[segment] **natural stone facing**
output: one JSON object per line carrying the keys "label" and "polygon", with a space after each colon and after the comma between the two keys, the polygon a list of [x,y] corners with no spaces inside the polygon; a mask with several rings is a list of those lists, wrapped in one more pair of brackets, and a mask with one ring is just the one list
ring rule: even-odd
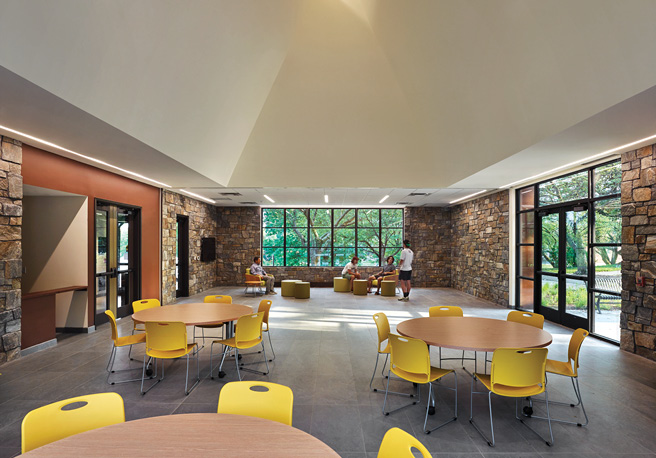
{"label": "natural stone facing", "polygon": [[451,257],[451,287],[504,306],[509,304],[509,191],[502,191],[497,193],[467,202],[451,209],[452,242]]}
{"label": "natural stone facing", "polygon": [[[405,221],[404,230],[405,238],[411,241],[411,248],[414,252],[412,285],[419,287],[450,287],[452,283],[451,257],[452,249],[452,210],[448,208],[436,207],[406,207],[404,213]],[[399,254],[397,261],[401,258]]]}
{"label": "natural stone facing", "polygon": [[237,285],[245,284],[245,270],[252,265],[253,256],[261,256],[260,248],[261,244],[261,212],[260,207],[218,207],[217,212],[217,226],[216,230],[217,244],[216,280],[218,286]]}
{"label": "natural stone facing", "polygon": [[175,272],[176,250],[176,227],[178,215],[188,216],[189,220],[189,294],[193,295],[216,286],[216,261],[200,262],[201,244],[201,239],[207,237],[216,237],[217,208],[210,204],[179,194],[164,190],[162,196],[162,304],[170,304],[176,300],[176,277]]}
{"label": "natural stone facing", "polygon": [[[649,359],[656,360],[656,300],[654,292],[656,269],[656,222],[653,217],[656,213],[656,174],[654,167],[656,159],[656,144],[622,154],[622,182],[621,186],[622,210],[622,303],[620,319],[621,336],[620,345],[623,350],[636,353]],[[644,277],[644,286],[639,286],[639,281]]]}
{"label": "natural stone facing", "polygon": [[21,343],[21,293],[22,259],[21,237],[22,223],[22,196],[23,198],[21,169],[22,157],[22,142],[0,135],[0,273],[0,336],[0,364],[20,357]]}

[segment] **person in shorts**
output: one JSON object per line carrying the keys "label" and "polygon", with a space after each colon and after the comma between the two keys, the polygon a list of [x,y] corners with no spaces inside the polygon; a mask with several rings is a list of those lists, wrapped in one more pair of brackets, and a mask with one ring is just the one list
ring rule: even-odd
{"label": "person in shorts", "polygon": [[406,239],[403,242],[403,249],[401,255],[399,267],[400,271],[399,279],[401,288],[404,296],[397,300],[406,302],[409,301],[409,296],[411,288],[412,266],[414,255],[413,251],[410,248],[410,241]]}
{"label": "person in shorts", "polygon": [[357,269],[357,264],[360,258],[353,257],[349,263],[347,263],[342,272],[342,277],[349,279],[350,283],[350,290],[353,291],[353,280],[362,278],[360,274]]}

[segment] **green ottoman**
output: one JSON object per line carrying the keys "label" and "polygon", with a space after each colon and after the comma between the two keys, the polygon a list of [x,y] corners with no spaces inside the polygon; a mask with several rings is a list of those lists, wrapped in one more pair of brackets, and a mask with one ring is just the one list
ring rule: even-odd
{"label": "green ottoman", "polygon": [[367,285],[368,281],[360,279],[360,280],[356,279],[353,283],[353,294],[356,295],[367,295]]}
{"label": "green ottoman", "polygon": [[396,282],[394,281],[382,281],[381,286],[381,294],[384,296],[396,296]]}
{"label": "green ottoman", "polygon": [[334,291],[337,292],[349,292],[350,290],[350,280],[342,277],[334,277]]}
{"label": "green ottoman", "polygon": [[294,297],[295,293],[295,286],[298,281],[299,283],[299,280],[282,280],[281,283],[281,295],[284,297]]}
{"label": "green ottoman", "polygon": [[295,298],[300,299],[309,299],[310,297],[310,283],[308,282],[300,282],[300,281],[295,284]]}

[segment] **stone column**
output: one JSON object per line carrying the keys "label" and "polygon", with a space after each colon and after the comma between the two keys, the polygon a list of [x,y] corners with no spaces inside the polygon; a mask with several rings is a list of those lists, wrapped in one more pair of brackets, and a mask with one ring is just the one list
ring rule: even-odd
{"label": "stone column", "polygon": [[5,137],[0,136],[0,273],[0,330],[0,364],[20,357],[21,333],[21,288],[22,266],[21,230],[22,220],[22,200],[23,194],[21,170],[22,156],[22,146],[21,142]]}
{"label": "stone column", "polygon": [[624,153],[622,157],[621,211],[622,215],[622,308],[620,317],[621,339],[621,348],[656,361],[656,298],[653,294],[656,276],[656,144],[647,147]]}

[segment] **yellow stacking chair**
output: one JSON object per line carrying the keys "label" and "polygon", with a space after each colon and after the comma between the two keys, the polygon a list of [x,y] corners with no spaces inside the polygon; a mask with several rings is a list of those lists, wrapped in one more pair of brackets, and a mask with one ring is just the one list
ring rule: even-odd
{"label": "yellow stacking chair", "polygon": [[[121,381],[110,381],[111,374],[117,372],[113,368],[116,357],[117,349],[121,347],[130,346],[130,352],[133,344],[146,343],[146,338],[145,334],[141,334],[119,337],[115,316],[111,310],[108,310],[104,312],[109,318],[111,329],[111,336],[113,343],[112,351],[111,351],[106,370],[108,373],[106,382],[112,385],[119,383],[125,383],[134,381],[138,381],[141,379],[133,379]],[[132,369],[126,369],[118,371],[121,372]]]}
{"label": "yellow stacking chair", "polygon": [[212,362],[213,356],[213,344],[220,344],[224,346],[221,362],[219,368],[219,379],[226,375],[222,370],[222,368],[225,358],[231,348],[235,350],[235,358],[239,380],[241,381],[240,365],[239,360],[239,350],[252,348],[259,344],[261,345],[267,370],[266,372],[256,371],[242,367],[242,370],[264,375],[269,374],[269,368],[262,336],[262,332],[264,312],[257,313],[243,316],[238,319],[235,330],[235,334],[232,338],[213,341],[211,345],[210,362],[210,377],[214,379]]}
{"label": "yellow stacking chair", "polygon": [[[144,299],[142,300],[135,301],[132,303],[133,313],[134,313],[151,308],[162,306],[158,299]],[[145,332],[145,326],[143,323],[139,323],[133,322],[133,328],[132,332],[133,336],[136,331]],[[131,354],[132,346],[129,351],[129,357],[132,361]]]}
{"label": "yellow stacking chair", "polygon": [[[457,317],[463,317],[464,315],[462,308],[457,306],[434,306],[429,308],[429,317],[446,317],[450,316]],[[441,346],[438,351],[439,351],[439,355],[440,367],[443,361],[448,360],[461,360],[461,364],[464,370],[464,360],[473,360],[475,364],[474,372],[477,370],[477,363],[476,352],[474,352],[474,357],[465,358],[465,352],[463,349],[461,358],[442,358],[441,353]]]}
{"label": "yellow stacking chair", "polygon": [[272,359],[269,359],[269,363],[275,360],[275,353],[272,344],[270,332],[269,319],[269,314],[272,304],[272,300],[261,300],[258,308],[258,312],[264,312],[263,323],[263,332],[267,333],[273,357]]}
{"label": "yellow stacking chair", "polygon": [[377,458],[413,458],[416,456],[411,449],[417,449],[421,454],[423,458],[431,458],[431,454],[427,449],[420,441],[410,434],[396,427],[387,431],[381,443]]}
{"label": "yellow stacking chair", "polygon": [[[390,334],[389,338],[391,349],[391,359],[388,373],[387,388],[383,408],[383,414],[388,415],[393,412],[417,403],[421,401],[419,384],[428,384],[429,390],[423,431],[427,434],[457,419],[457,375],[455,371],[436,368],[430,365],[430,358],[429,349],[425,342],[421,340]],[[428,416],[435,408],[435,396],[433,392],[433,383],[448,374],[454,374],[454,387],[446,389],[455,391],[454,406],[454,414],[453,418],[429,430],[426,427]],[[416,384],[417,388],[416,392],[418,400],[389,412],[385,410],[389,389],[389,378],[392,373],[401,378]]]}
{"label": "yellow stacking chair", "polygon": [[[99,393],[72,398],[46,405],[31,411],[24,417],[21,428],[21,452],[25,453],[47,444],[76,434],[110,425],[125,422],[124,401],[118,393]],[[63,410],[67,407],[77,403],[81,403],[80,407],[75,407]]]}
{"label": "yellow stacking chair", "polygon": [[[470,398],[470,422],[487,442],[489,446],[495,446],[495,440],[493,423],[491,397],[492,393],[501,396],[515,398],[515,417],[543,440],[550,446],[554,443],[548,404],[548,394],[546,390],[546,375],[545,371],[547,352],[546,348],[501,348],[494,351],[493,355],[490,375],[475,373],[472,379]],[[547,418],[549,426],[550,441],[545,439],[525,422],[518,414],[518,403],[519,399],[538,395],[544,392],[547,403]],[[490,420],[491,440],[488,439],[473,419],[473,393],[482,394],[488,394],[488,401]],[[477,379],[486,387],[487,391],[483,392],[474,391],[474,385]]]}
{"label": "yellow stacking chair", "polygon": [[[194,326],[194,341],[199,338],[203,338],[203,345],[199,349],[205,348],[204,347],[205,338],[204,329],[215,329],[224,327],[223,323],[219,324],[205,325],[200,325]],[[219,303],[232,304],[232,297],[225,295],[208,295],[210,296],[205,296],[204,301],[206,303]],[[202,331],[202,336],[196,336],[196,328],[200,328]]]}
{"label": "yellow stacking chair", "polygon": [[[539,329],[543,329],[544,321],[545,320],[543,315],[537,313],[518,310],[513,310],[508,313],[507,317],[507,321],[519,323],[528,325]],[[485,363],[487,369],[487,363],[492,362],[487,357],[487,351],[485,354]]]}
{"label": "yellow stacking chair", "polygon": [[[580,350],[584,339],[589,335],[589,332],[581,328],[574,331],[571,337],[568,348],[568,361],[562,361],[547,359],[546,364],[546,372],[549,374],[561,375],[570,378],[577,400],[576,404],[564,402],[550,401],[550,404],[563,405],[568,405],[571,407],[576,407],[580,406],[585,419],[585,423],[555,419],[551,419],[551,421],[568,424],[576,425],[580,427],[587,426],[589,422],[588,417],[583,404],[578,379],[579,357]],[[545,419],[545,417],[532,416],[533,410],[531,405],[524,407],[524,413],[529,417],[541,419]],[[540,398],[534,401],[542,401]]]}
{"label": "yellow stacking chair", "polygon": [[220,391],[217,413],[222,414],[232,414],[256,417],[276,421],[291,426],[293,409],[293,392],[289,387],[275,383],[251,381],[229,382]]}
{"label": "yellow stacking chair", "polygon": [[[182,322],[146,322],[146,353],[144,356],[142,375],[141,392],[144,395],[157,384],[163,380],[165,375],[164,366],[162,362],[162,376],[144,392],[144,380],[146,373],[146,357],[155,358],[155,376],[157,373],[157,363],[158,359],[175,359],[186,356],[187,361],[185,385],[185,394],[187,395],[199,384],[200,380],[198,352],[196,343],[187,344],[187,330],[186,325]],[[196,381],[192,387],[188,390],[189,372],[189,361],[191,352],[195,356],[197,364],[197,377]]]}
{"label": "yellow stacking chair", "polygon": [[[385,360],[380,374],[385,378],[385,369],[390,355],[391,347],[389,342],[390,328],[389,322],[387,316],[382,311],[373,315],[374,321],[377,327],[378,339],[376,361],[370,384],[370,389],[375,392],[380,391],[376,388],[372,388],[372,384],[375,376],[380,356],[385,354]],[[414,397],[414,394],[389,391],[389,393],[410,397]],[[381,350],[382,343],[385,343],[384,347]]]}

